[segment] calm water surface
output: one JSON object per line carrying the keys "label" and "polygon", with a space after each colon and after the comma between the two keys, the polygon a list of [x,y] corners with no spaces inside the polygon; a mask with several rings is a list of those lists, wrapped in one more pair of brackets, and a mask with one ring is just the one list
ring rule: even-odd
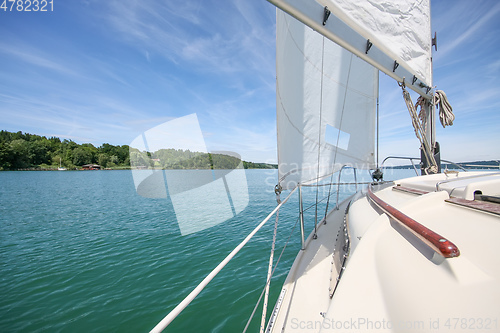
{"label": "calm water surface", "polygon": [[[212,228],[185,236],[181,236],[171,202],[167,199],[150,199],[139,196],[136,192],[131,171],[0,172],[0,332],[147,332],[184,298],[276,205],[273,187],[277,178],[277,170],[246,170],[250,203],[248,207],[234,218]],[[266,277],[274,223],[272,218],[268,223],[198,297],[169,327],[168,332],[239,332],[243,329],[262,290]],[[296,227],[273,280],[270,304],[274,304],[286,275],[300,247],[300,230]],[[295,195],[280,214],[276,259],[283,248],[297,220],[298,205]],[[309,209],[307,220],[307,231],[312,230],[314,209]],[[258,330],[260,318],[260,309],[249,330]],[[306,209],[310,204],[310,200],[304,203]],[[324,209],[325,200],[319,210]]]}

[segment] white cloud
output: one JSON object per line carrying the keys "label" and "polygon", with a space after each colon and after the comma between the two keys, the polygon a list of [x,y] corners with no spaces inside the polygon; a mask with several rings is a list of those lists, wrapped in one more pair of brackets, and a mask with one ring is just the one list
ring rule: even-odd
{"label": "white cloud", "polygon": [[45,52],[35,47],[20,44],[16,45],[0,43],[0,53],[4,53],[14,61],[20,61],[39,67],[55,71],[61,74],[76,76],[82,76],[82,74],[75,71],[73,65],[64,65],[60,60],[56,61],[54,56],[46,54]]}
{"label": "white cloud", "polygon": [[486,23],[493,19],[498,19],[498,15],[500,12],[500,3],[496,2],[494,6],[490,6],[491,2],[482,4],[477,2],[473,7],[469,1],[455,7],[455,11],[460,11],[461,15],[467,15],[468,20],[460,20],[460,23],[457,23],[457,16],[455,12],[448,13],[449,17],[446,20],[453,20],[452,29],[459,32],[458,37],[451,40],[451,42],[443,46],[438,53],[438,57],[445,57],[460,46],[462,46],[470,40],[478,37],[478,33]]}
{"label": "white cloud", "polygon": [[[197,113],[210,150],[226,150],[238,152],[246,161],[276,160],[275,92],[275,9],[268,2],[235,0],[163,2],[148,0],[112,0],[105,2],[88,0],[85,5],[67,5],[75,16],[75,26],[85,32],[77,39],[60,32],[35,42],[15,29],[0,44],[0,59],[16,60],[21,70],[14,73],[8,66],[0,74],[0,111],[2,122],[14,130],[28,130],[34,133],[61,133],[62,137],[88,138],[97,143],[125,144],[144,131],[166,121],[191,113]],[[439,51],[434,55],[435,83],[446,91],[457,115],[456,126],[443,131],[438,127],[438,140],[446,142],[446,154],[453,151],[446,140],[455,135],[458,142],[470,140],[479,144],[483,142],[477,133],[494,128],[500,121],[495,115],[500,103],[496,97],[500,88],[497,78],[500,65],[495,31],[487,31],[499,16],[500,4],[488,2],[472,6],[467,1],[436,5],[449,9],[447,13],[432,9],[443,34],[438,33]],[[400,89],[393,80],[381,75],[380,99],[381,139],[384,153],[410,153],[418,156],[418,145]],[[470,42],[483,47],[463,50]],[[485,135],[491,140],[498,138]]]}

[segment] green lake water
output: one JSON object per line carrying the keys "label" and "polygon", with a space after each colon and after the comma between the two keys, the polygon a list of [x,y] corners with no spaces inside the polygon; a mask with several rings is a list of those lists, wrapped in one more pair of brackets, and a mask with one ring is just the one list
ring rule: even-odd
{"label": "green lake water", "polygon": [[[277,178],[277,170],[246,170],[249,199],[248,206],[233,218],[211,228],[184,236],[180,232],[170,199],[151,199],[137,195],[131,171],[80,171],[46,172],[40,171],[0,172],[0,332],[147,332],[184,298],[277,205],[273,188]],[[273,217],[168,328],[165,332],[241,332],[245,325],[260,295],[265,282],[274,225]],[[293,230],[298,214],[297,196],[295,195],[280,213],[275,263],[293,229],[292,235],[272,281],[269,314],[277,297],[288,270],[300,248],[300,232],[298,226]],[[309,209],[306,218],[306,232],[313,229],[314,209]],[[260,323],[260,307],[248,331],[257,331]],[[311,195],[304,203],[304,208],[309,207],[315,196]],[[319,214],[324,214],[325,200],[319,206]],[[193,198],[194,205],[201,198]]]}
{"label": "green lake water", "polygon": [[[249,206],[235,217],[212,228],[185,236],[181,236],[170,199],[146,199],[136,193],[131,171],[0,172],[0,332],[147,332],[190,292],[276,205],[272,184],[276,182],[277,170],[247,170]],[[274,223],[273,218],[172,324],[166,332],[236,332],[242,330],[261,292],[265,279]],[[271,297],[276,298],[281,284],[299,248],[297,233],[288,248],[273,281],[274,290]],[[277,252],[281,250],[296,220],[297,204],[290,203],[290,214],[282,212]],[[252,330],[258,329],[259,315],[251,326]]]}

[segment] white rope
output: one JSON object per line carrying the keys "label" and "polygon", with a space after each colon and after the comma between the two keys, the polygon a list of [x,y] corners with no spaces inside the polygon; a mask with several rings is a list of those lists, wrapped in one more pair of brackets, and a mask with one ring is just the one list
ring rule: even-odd
{"label": "white rope", "polygon": [[[286,249],[291,238],[300,219],[301,218],[297,218],[295,223],[288,237],[282,250],[272,271],[271,277],[273,276],[280,261]],[[257,302],[254,307],[253,311],[252,312],[242,333],[246,333],[260,302],[265,292],[266,288],[266,286],[265,285]],[[266,285],[270,283],[270,277],[266,283]]]}
{"label": "white rope", "polygon": [[427,130],[427,117],[424,106],[426,101],[424,97],[423,96],[419,96],[416,103],[415,104],[415,109],[418,109],[419,105],[420,107],[420,111],[418,115],[419,120],[420,119],[422,126],[425,131]]}
{"label": "white rope", "polygon": [[261,322],[260,333],[264,333],[266,326],[266,317],[270,286],[273,269],[274,254],[276,241],[277,231],[279,219],[279,209],[276,214],[274,229],[273,238],[269,262],[266,287],[265,286],[265,291],[263,307]]}
{"label": "white rope", "polygon": [[439,115],[440,121],[443,127],[449,126],[453,125],[453,122],[455,118],[455,116],[452,111],[452,108],[450,104],[444,91],[440,90],[436,90],[434,97],[434,104],[438,106],[439,110]]}

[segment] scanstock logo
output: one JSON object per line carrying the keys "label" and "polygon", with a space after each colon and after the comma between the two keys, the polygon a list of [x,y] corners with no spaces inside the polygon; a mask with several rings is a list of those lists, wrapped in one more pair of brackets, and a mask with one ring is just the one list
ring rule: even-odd
{"label": "scanstock logo", "polygon": [[208,152],[205,143],[196,114],[192,114],[169,121],[148,130],[135,138],[130,145],[130,161],[135,188],[138,194],[146,198],[163,199],[170,199],[172,203],[181,234],[186,235],[204,230],[219,224],[237,215],[247,207],[249,200],[247,181],[241,158],[237,154],[230,152]]}

